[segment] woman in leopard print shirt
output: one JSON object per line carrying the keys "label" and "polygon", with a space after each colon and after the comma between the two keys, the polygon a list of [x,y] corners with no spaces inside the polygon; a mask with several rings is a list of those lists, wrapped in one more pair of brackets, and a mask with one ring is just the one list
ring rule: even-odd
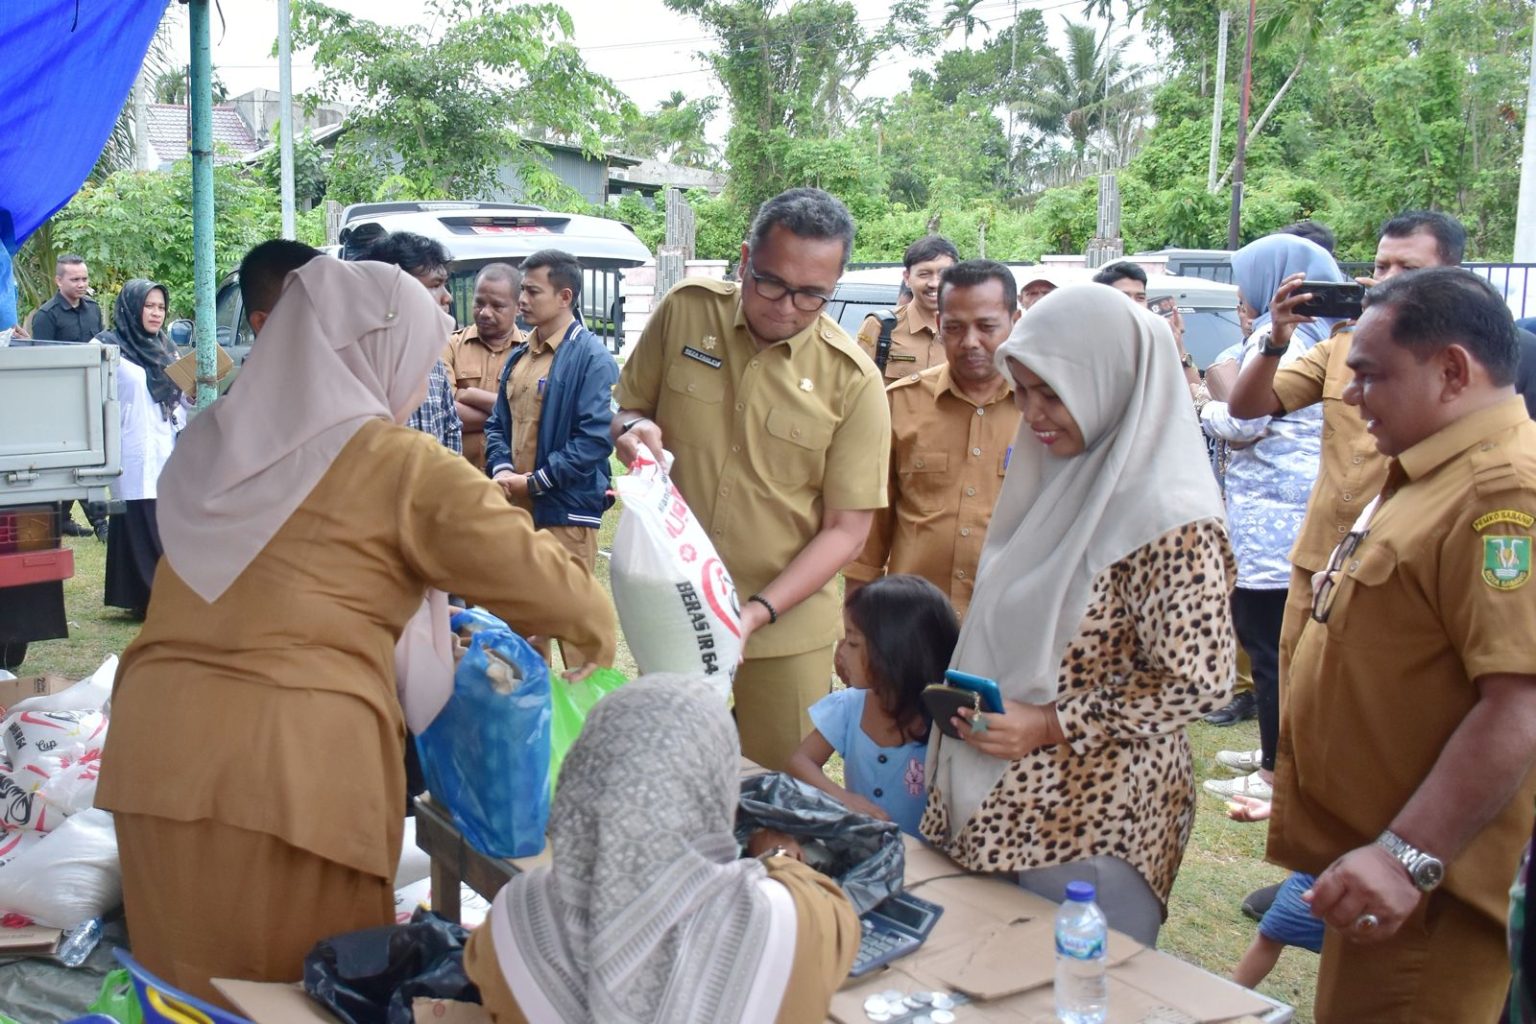
{"label": "woman in leopard print shirt", "polygon": [[1194,818],[1194,775],[1184,726],[1226,702],[1234,672],[1235,643],[1227,609],[1235,568],[1223,523],[1221,501],[1195,424],[1174,343],[1164,322],[1103,285],[1061,288],[1031,309],[996,355],[1001,368],[1012,375],[1024,421],[984,550],[975,598],[956,650],[954,667],[999,680],[1006,713],[977,715],[966,709],[954,723],[962,741],[938,737],[930,752],[931,790],[921,831],[971,870],[1019,872],[1022,885],[1058,899],[1070,879],[1094,880],[1110,924],[1150,944],[1155,939]]}

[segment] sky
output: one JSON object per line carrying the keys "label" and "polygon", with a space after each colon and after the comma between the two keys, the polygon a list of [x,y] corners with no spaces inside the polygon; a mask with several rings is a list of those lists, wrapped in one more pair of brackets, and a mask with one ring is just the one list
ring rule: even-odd
{"label": "sky", "polygon": [[[563,4],[575,23],[574,39],[591,69],[610,78],[644,110],[651,110],[675,89],[690,97],[718,94],[721,88],[698,54],[714,43],[695,19],[668,10],[661,0],[568,0]],[[270,57],[276,37],[277,0],[222,0],[222,14],[213,14],[212,35],[214,65],[233,96],[257,87],[278,88],[275,58]],[[930,59],[895,53],[876,66],[856,91],[862,97],[894,95],[907,87],[910,73]],[[329,0],[334,6],[376,21],[401,25],[421,18],[421,0]],[[1042,10],[1054,35],[1059,35],[1066,18],[1082,19],[1082,0],[1017,0],[1017,8]],[[999,29],[1009,24],[1016,0],[982,0],[974,14]],[[862,20],[872,28],[885,22],[889,4],[883,0],[853,0]],[[307,54],[294,53],[294,87],[296,94],[316,83],[316,75]],[[178,52],[186,53],[185,14],[177,13],[181,21],[177,34]],[[1138,45],[1130,58],[1136,61],[1151,59],[1150,49]],[[716,116],[711,135],[724,135],[724,116]],[[971,46],[982,46],[989,30],[980,30],[971,38]],[[959,48],[963,43],[960,31],[954,32],[945,46]],[[932,15],[936,20],[943,7],[942,0],[933,0]]]}

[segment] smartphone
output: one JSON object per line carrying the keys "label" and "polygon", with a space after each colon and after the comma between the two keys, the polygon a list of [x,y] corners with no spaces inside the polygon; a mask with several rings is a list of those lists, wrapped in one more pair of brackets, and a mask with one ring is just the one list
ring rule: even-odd
{"label": "smartphone", "polygon": [[1149,310],[1165,318],[1171,319],[1178,309],[1176,296],[1160,296],[1148,300],[1147,305]]}
{"label": "smartphone", "polygon": [[952,669],[945,672],[945,679],[950,685],[980,694],[984,712],[1003,714],[1004,709],[999,688],[995,680]]}
{"label": "smartphone", "polygon": [[1308,316],[1343,319],[1357,319],[1361,316],[1363,298],[1366,290],[1364,286],[1353,282],[1302,281],[1292,293],[1311,293],[1313,298],[1295,307],[1297,313]]}

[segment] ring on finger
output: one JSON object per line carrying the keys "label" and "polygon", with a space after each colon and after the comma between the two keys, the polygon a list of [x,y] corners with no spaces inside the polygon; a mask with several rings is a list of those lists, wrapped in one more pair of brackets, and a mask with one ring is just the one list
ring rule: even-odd
{"label": "ring on finger", "polygon": [[977,713],[970,719],[970,725],[973,733],[982,733],[988,731],[988,724],[985,717],[982,713]]}
{"label": "ring on finger", "polygon": [[1369,933],[1378,928],[1380,924],[1380,920],[1378,916],[1372,913],[1363,913],[1354,921],[1353,926],[1356,931],[1362,933]]}

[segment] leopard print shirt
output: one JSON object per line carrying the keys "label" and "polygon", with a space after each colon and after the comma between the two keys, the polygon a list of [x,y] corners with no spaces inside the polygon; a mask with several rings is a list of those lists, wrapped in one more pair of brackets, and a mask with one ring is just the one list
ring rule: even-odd
{"label": "leopard print shirt", "polygon": [[1184,726],[1228,702],[1235,670],[1235,640],[1229,612],[1229,592],[1237,573],[1225,529],[1218,520],[1202,520],[1173,530],[1098,573],[1083,622],[1061,661],[1057,714],[1068,743],[1043,747],[1013,764],[968,823],[950,841],[949,813],[942,791],[931,790],[920,831],[971,870],[994,872],[1024,870],[1109,854],[1123,859],[1138,870],[1166,905],[1195,816],[1193,764]]}

